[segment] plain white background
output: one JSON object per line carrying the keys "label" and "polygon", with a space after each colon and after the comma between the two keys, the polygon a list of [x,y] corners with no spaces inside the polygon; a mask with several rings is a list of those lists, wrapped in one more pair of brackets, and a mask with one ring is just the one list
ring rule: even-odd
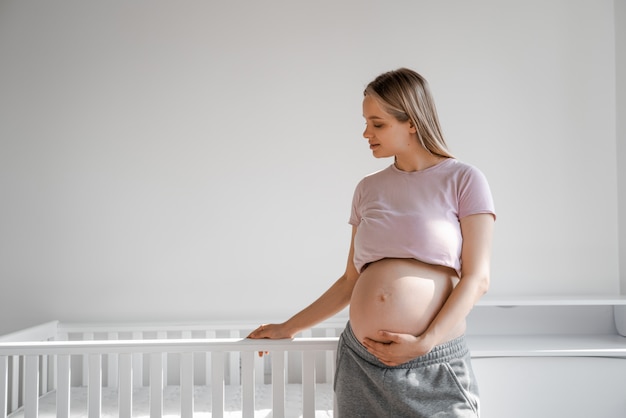
{"label": "plain white background", "polygon": [[626,181],[625,142],[624,0],[424,1],[166,1],[3,0],[0,7],[0,333],[53,319],[73,321],[248,319],[263,321],[284,319],[316,298],[344,271],[351,227],[347,224],[353,188],[362,176],[389,165],[391,160],[374,160],[362,135],[361,99],[364,86],[381,72],[407,65],[429,79],[450,147],[457,157],[480,168],[490,180],[497,212],[491,294],[619,294],[619,239],[625,237],[622,181]]}

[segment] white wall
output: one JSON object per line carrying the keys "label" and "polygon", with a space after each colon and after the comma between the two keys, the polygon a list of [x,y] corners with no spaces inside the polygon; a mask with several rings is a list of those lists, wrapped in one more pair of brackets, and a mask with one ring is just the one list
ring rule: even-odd
{"label": "white wall", "polygon": [[219,318],[267,320],[284,318],[310,302],[343,272],[349,242],[348,209],[355,184],[363,176],[391,162],[373,160],[362,136],[361,100],[363,87],[380,72],[403,66],[415,68],[430,80],[451,148],[459,158],[483,169],[491,183],[498,211],[493,267],[492,294],[615,293],[619,292],[617,212],[615,12],[613,0],[444,1],[247,1],[213,2],[182,0],[84,2],[77,0],[3,0],[0,9],[0,332],[47,320],[169,320]]}
{"label": "white wall", "polygon": [[619,208],[618,220],[619,218],[619,251],[621,292],[626,295],[626,163],[622,163],[626,160],[626,0],[615,0],[616,52],[616,112],[617,118],[616,122],[617,134],[618,186]]}

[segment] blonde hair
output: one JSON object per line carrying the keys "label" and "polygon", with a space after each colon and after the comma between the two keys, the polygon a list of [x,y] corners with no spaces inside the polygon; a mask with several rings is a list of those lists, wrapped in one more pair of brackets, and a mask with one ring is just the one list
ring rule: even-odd
{"label": "blonde hair", "polygon": [[419,73],[406,68],[401,68],[397,70],[387,72],[380,75],[367,85],[363,95],[374,97],[387,112],[401,122],[411,121],[416,128],[418,138],[422,146],[432,154],[444,157],[455,158],[449,151],[441,129],[434,101],[427,82]]}

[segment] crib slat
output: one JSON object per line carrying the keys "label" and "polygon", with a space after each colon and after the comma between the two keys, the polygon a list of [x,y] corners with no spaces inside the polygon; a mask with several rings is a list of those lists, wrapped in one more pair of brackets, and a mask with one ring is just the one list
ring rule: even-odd
{"label": "crib slat", "polygon": [[[211,367],[212,359],[211,354],[210,352],[206,352],[205,357],[205,384],[208,386],[210,383],[212,376],[212,372]],[[213,339],[216,335],[215,331],[209,330],[205,332],[205,338],[209,339]]]}
{"label": "crib slat", "polygon": [[[52,385],[53,385],[52,389],[58,389],[57,385],[58,379],[57,381],[58,371],[58,360],[55,360],[53,364],[53,368],[52,373],[53,373],[52,380]],[[63,332],[59,332],[57,329],[57,333],[56,338],[53,338],[52,341],[67,341],[69,337],[68,333]]]}
{"label": "crib slat", "polygon": [[8,399],[8,356],[0,356],[0,418],[7,418],[8,403],[7,405]]}
{"label": "crib slat", "polygon": [[[164,353],[163,356],[162,362],[163,386],[167,386],[169,381],[168,378],[168,354]],[[160,340],[165,340],[168,338],[167,333],[167,331],[158,331],[157,334],[157,339]]]}
{"label": "crib slat", "polygon": [[[194,353],[183,353],[181,356],[181,418],[187,417],[192,418],[194,413],[194,398],[193,394],[194,390]],[[183,330],[180,336],[184,339],[192,339],[193,335],[191,330]]]}
{"label": "crib slat", "polygon": [[157,352],[150,355],[150,418],[161,418],[163,414],[163,359],[165,354]]}
{"label": "crib slat", "polygon": [[[134,387],[143,387],[143,353],[134,353],[133,356],[133,367],[132,365],[133,373],[133,383]],[[132,338],[135,340],[139,340],[143,339],[143,333],[140,331],[134,331],[132,334]]]}
{"label": "crib slat", "polygon": [[192,418],[194,410],[193,397],[193,390],[194,386],[193,381],[193,352],[181,354],[181,407],[181,418]]}
{"label": "crib slat", "polygon": [[70,414],[70,355],[57,355],[57,379],[56,384],[57,390],[56,394],[57,416],[59,418],[69,418]]}
{"label": "crib slat", "polygon": [[241,362],[242,367],[241,371],[242,377],[241,376],[242,384],[242,418],[254,418],[255,400],[255,381],[254,372],[255,362],[254,360],[255,352],[241,352]]}
{"label": "crib slat", "polygon": [[57,364],[57,356],[56,355],[52,356],[51,355],[52,360],[52,364],[51,377],[50,377],[52,388],[51,386],[52,391],[57,389],[57,377],[58,373]]}
{"label": "crib slat", "polygon": [[[325,382],[333,382],[334,371],[335,369],[334,365],[335,361],[335,351],[327,351],[325,354]],[[325,329],[325,337],[335,337],[336,333],[335,329],[331,328]]]}
{"label": "crib slat", "polygon": [[[69,337],[68,333],[64,332],[62,332],[57,329],[57,333],[56,337],[51,340],[54,341],[67,341]],[[58,365],[56,360],[54,363],[54,367],[53,371],[54,375],[52,381],[54,386],[55,384],[56,386],[57,379],[54,376],[57,376],[58,370],[57,371]],[[57,389],[55,385],[53,389]]]}
{"label": "crib slat", "polygon": [[[240,352],[233,351],[229,353],[229,381],[230,385],[240,385],[239,362],[240,357],[239,356]],[[240,336],[239,330],[230,330],[230,338],[239,338]]]}
{"label": "crib slat", "polygon": [[89,367],[88,372],[88,410],[90,418],[100,418],[101,414],[102,398],[102,356],[99,354],[88,354],[88,363]]}
{"label": "crib slat", "polygon": [[40,374],[41,372],[40,381],[40,394],[44,394],[48,392],[48,356],[44,354],[41,358],[41,369]]}
{"label": "crib slat", "polygon": [[132,378],[133,374],[132,367],[132,354],[128,353],[119,354],[118,362],[119,370],[119,418],[131,418],[132,414],[132,395],[133,385]]}
{"label": "crib slat", "polygon": [[24,395],[24,418],[38,418],[38,399],[39,395],[38,391],[39,369],[39,357],[36,355],[29,355],[25,357]]}
{"label": "crib slat", "polygon": [[302,379],[303,403],[303,418],[315,418],[315,358],[316,352],[312,351],[305,351],[303,354]]}
{"label": "crib slat", "polygon": [[19,380],[20,372],[19,374],[20,366],[20,361],[19,356],[15,355],[11,357],[11,364],[12,368],[11,379],[11,387],[12,389],[10,405],[10,411],[14,411],[18,408],[19,400]]}
{"label": "crib slat", "polygon": [[[287,378],[287,384],[292,383],[303,383],[303,357],[302,352],[298,352],[288,351],[288,355],[286,368]],[[301,337],[306,338],[313,338],[313,331],[311,328],[301,331]]]}
{"label": "crib slat", "polygon": [[224,360],[225,356],[223,352],[211,352],[211,366],[212,370],[211,379],[212,407],[212,417],[217,418],[223,418],[224,410]]}
{"label": "crib slat", "polygon": [[[118,380],[118,355],[113,353],[107,354],[107,387],[113,389],[117,388]],[[109,332],[107,335],[108,340],[118,340],[120,335],[116,332]]]}
{"label": "crib slat", "polygon": [[265,362],[268,357],[267,356],[263,356],[260,360],[255,362],[255,380],[257,384],[265,384]]}
{"label": "crib slat", "polygon": [[[89,366],[88,361],[89,361],[87,356],[83,356],[82,382],[83,386],[87,386],[88,384],[88,370]],[[90,341],[94,339],[94,333],[90,332],[86,332],[82,334],[82,341]]]}
{"label": "crib slat", "polygon": [[272,397],[273,401],[272,405],[273,409],[273,418],[284,418],[285,416],[285,364],[285,358],[286,352],[282,350],[272,352]]}

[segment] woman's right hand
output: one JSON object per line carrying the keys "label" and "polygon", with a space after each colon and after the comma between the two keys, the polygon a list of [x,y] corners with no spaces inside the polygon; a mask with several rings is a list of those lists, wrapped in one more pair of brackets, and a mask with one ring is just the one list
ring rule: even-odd
{"label": "woman's right hand", "polygon": [[286,330],[285,322],[280,324],[263,324],[249,334],[247,338],[254,339],[261,339],[265,338],[270,339],[292,339],[295,335],[290,333]]}
{"label": "woman's right hand", "polygon": [[[294,335],[289,333],[285,329],[286,327],[284,323],[282,324],[263,324],[249,334],[247,338],[254,339],[292,339]],[[261,357],[265,354],[270,353],[266,351],[258,351],[259,357]]]}

